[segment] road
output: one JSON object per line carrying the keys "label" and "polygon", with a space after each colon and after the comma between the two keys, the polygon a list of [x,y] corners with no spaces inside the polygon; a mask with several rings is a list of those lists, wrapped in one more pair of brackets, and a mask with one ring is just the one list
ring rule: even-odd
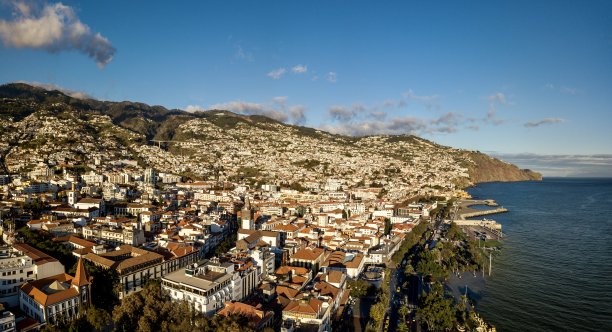
{"label": "road", "polygon": [[[410,319],[415,319],[415,309],[418,304],[418,300],[423,288],[422,277],[418,275],[405,275],[404,271],[405,267],[404,262],[408,257],[417,253],[422,248],[417,245],[409,250],[405,255],[400,266],[391,268],[392,276],[390,280],[390,289],[391,293],[389,307],[387,314],[389,321],[388,331],[395,332],[400,321],[399,309],[401,306],[401,299],[407,299],[408,305],[411,310],[409,314]],[[442,231],[444,210],[443,208],[436,216],[433,226],[433,231],[427,241],[429,243],[439,240]],[[410,328],[411,331],[420,331],[420,327],[417,321]],[[402,286],[405,281],[409,281],[409,287],[406,289]],[[400,288],[400,292],[397,292],[398,285]]]}
{"label": "road", "polygon": [[390,299],[387,313],[389,318],[389,327],[388,331],[395,331],[395,324],[391,324],[391,322],[396,322],[398,318],[399,302],[399,297],[398,295],[402,294],[396,292],[398,286],[402,284],[402,280],[400,274],[400,270],[396,268],[391,268],[390,271],[391,275],[390,284]]}

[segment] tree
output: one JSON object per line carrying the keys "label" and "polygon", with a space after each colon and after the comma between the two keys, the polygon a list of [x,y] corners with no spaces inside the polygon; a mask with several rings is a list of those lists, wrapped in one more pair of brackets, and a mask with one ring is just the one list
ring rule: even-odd
{"label": "tree", "polygon": [[430,275],[435,278],[442,278],[447,276],[447,272],[439,263],[439,251],[435,250],[424,250],[419,253],[418,258],[418,262],[416,266],[416,271],[421,274],[425,276]]}
{"label": "tree", "polygon": [[409,308],[405,305],[403,305],[399,308],[398,312],[403,321],[405,318],[408,314],[410,312]]}
{"label": "tree", "polygon": [[452,241],[461,241],[465,240],[465,236],[462,230],[457,226],[455,222],[451,222],[451,223],[445,237]]}
{"label": "tree", "polygon": [[350,289],[350,295],[354,298],[361,298],[371,294],[375,288],[376,287],[372,285],[366,281],[361,279],[357,279],[355,280],[349,280],[347,284],[348,284],[348,288]]}
{"label": "tree", "polygon": [[87,322],[95,329],[99,331],[108,325],[111,320],[111,315],[105,310],[99,308],[93,307],[87,308],[86,318]]}
{"label": "tree", "polygon": [[300,205],[300,206],[297,207],[297,215],[300,219],[301,218],[305,215],[306,211],[306,208],[305,207]]}
{"label": "tree", "polygon": [[144,286],[143,290],[125,297],[119,305],[113,310],[112,318],[116,331],[132,331],[139,332],[162,331],[237,331],[244,332],[251,331],[245,318],[237,316],[208,318],[196,311],[186,302],[173,302],[165,291],[161,289],[160,282],[151,280]]}
{"label": "tree", "polygon": [[[92,280],[91,290],[92,292],[92,297],[95,298],[95,303],[98,310],[106,311],[107,316],[113,310],[114,306],[119,303],[118,292],[120,285],[119,279],[116,270],[112,269],[105,269],[85,261],[85,267],[87,274]],[[76,263],[71,270],[72,271],[76,271]],[[96,315],[100,314],[97,310]]]}
{"label": "tree", "polygon": [[425,322],[429,331],[446,331],[451,329],[457,324],[456,315],[456,311],[453,305],[452,299],[446,297],[442,285],[435,283],[431,288],[430,292],[420,297],[417,312],[417,316],[421,321]]}
{"label": "tree", "polygon": [[50,234],[39,231],[32,231],[26,225],[18,229],[18,233],[24,238],[24,243],[27,243],[57,259],[65,266],[72,266],[77,263],[71,249],[60,243],[52,241]]}
{"label": "tree", "polygon": [[389,235],[391,231],[392,227],[391,220],[389,218],[385,218],[384,223],[385,221],[384,231],[384,235]]}
{"label": "tree", "polygon": [[378,327],[382,322],[384,318],[386,311],[388,303],[383,303],[381,300],[373,305],[372,306],[370,310],[370,318],[375,322],[375,326]]}
{"label": "tree", "polygon": [[404,272],[407,275],[411,275],[415,273],[415,271],[414,267],[413,267],[411,262],[409,262],[406,266]]}
{"label": "tree", "polygon": [[403,321],[402,321],[398,323],[397,330],[395,331],[402,332],[409,332],[410,330],[409,326]]}
{"label": "tree", "polygon": [[216,247],[214,251],[215,255],[219,256],[226,253],[233,247],[236,245],[237,238],[237,234],[232,232],[231,236],[225,239]]}

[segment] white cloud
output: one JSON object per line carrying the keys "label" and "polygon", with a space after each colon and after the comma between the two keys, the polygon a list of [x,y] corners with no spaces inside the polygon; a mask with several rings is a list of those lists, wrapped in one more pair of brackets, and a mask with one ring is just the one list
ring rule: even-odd
{"label": "white cloud", "polygon": [[299,105],[294,105],[288,106],[287,103],[288,97],[284,96],[278,96],[280,97],[275,97],[267,104],[239,101],[233,101],[225,103],[215,104],[208,107],[209,110],[227,110],[238,114],[247,115],[262,115],[281,122],[290,122],[294,124],[302,124],[306,122],[306,107]]}
{"label": "white cloud", "polygon": [[230,101],[232,102],[211,105],[209,108],[211,110],[227,110],[236,113],[244,115],[262,115],[278,121],[285,122],[288,120],[288,115],[281,110],[275,109],[267,105],[257,103],[238,101]]}
{"label": "white cloud", "polygon": [[22,81],[17,81],[17,83],[22,83],[34,86],[45,89],[50,91],[55,90],[59,91],[71,97],[79,99],[93,99],[93,97],[85,92],[68,89],[51,83],[46,83]]}
{"label": "white cloud", "polygon": [[202,112],[206,110],[206,109],[198,105],[187,105],[184,110],[187,112],[191,113],[198,112]]}
{"label": "white cloud", "polygon": [[325,125],[321,127],[321,129],[337,134],[356,136],[378,135],[383,134],[391,135],[408,134],[416,134],[423,133],[427,126],[426,122],[421,119],[410,117],[397,117],[388,121],[370,120],[348,123],[344,123],[341,125]]}
{"label": "white cloud", "polygon": [[308,70],[307,66],[299,64],[295,66],[291,69],[293,73],[299,74],[306,73]]}
{"label": "white cloud", "polygon": [[267,76],[275,80],[277,80],[281,78],[286,72],[286,69],[284,68],[281,68],[274,70],[267,73]]}
{"label": "white cloud", "polygon": [[61,3],[47,4],[39,8],[24,1],[9,1],[14,8],[13,20],[0,20],[0,39],[6,47],[42,49],[52,52],[71,50],[77,50],[95,60],[101,69],[112,60],[116,50],[111,44],[108,39],[97,33],[92,32],[88,26],[80,21],[72,8]]}
{"label": "white cloud", "polygon": [[389,135],[412,134],[416,135],[431,134],[429,135],[454,133],[458,131],[458,127],[464,123],[464,118],[462,114],[451,112],[447,113],[437,118],[431,119],[403,116],[395,117],[385,121],[386,112],[371,112],[367,115],[370,119],[360,117],[355,111],[341,106],[330,107],[328,113],[340,123],[334,124],[328,124],[321,126],[321,129],[329,131],[333,133],[346,135],[357,136],[375,135],[384,134]]}
{"label": "white cloud", "polygon": [[564,119],[560,118],[546,118],[541,120],[535,121],[526,122],[523,126],[530,128],[538,127],[542,125],[551,124],[561,123],[565,121]]}
{"label": "white cloud", "polygon": [[327,76],[327,80],[332,83],[336,83],[337,81],[337,73],[333,72],[329,72]]}

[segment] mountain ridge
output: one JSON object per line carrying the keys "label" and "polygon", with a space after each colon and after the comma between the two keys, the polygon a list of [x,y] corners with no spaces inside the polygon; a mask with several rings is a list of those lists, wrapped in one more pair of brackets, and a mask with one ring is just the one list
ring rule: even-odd
{"label": "mountain ridge", "polygon": [[[288,136],[301,144],[328,148],[328,152],[321,151],[316,153],[340,152],[345,155],[352,155],[351,147],[360,155],[392,158],[391,163],[397,168],[411,167],[414,158],[426,158],[413,151],[408,153],[402,147],[424,146],[434,154],[451,154],[467,171],[469,179],[459,178],[455,183],[461,187],[483,182],[541,180],[541,174],[528,170],[522,170],[515,166],[477,152],[451,148],[413,135],[375,135],[355,137],[329,133],[315,128],[286,124],[262,115],[243,115],[224,110],[189,112],[136,102],[126,101],[117,102],[75,98],[57,90],[50,90],[21,83],[12,83],[0,86],[0,118],[5,120],[4,129],[14,130],[24,138],[29,137],[28,143],[35,142],[46,144],[45,137],[33,132],[32,126],[40,126],[40,121],[65,120],[65,124],[57,126],[66,127],[72,120],[74,130],[85,132],[75,138],[78,144],[86,143],[96,147],[96,155],[104,152],[104,146],[97,146],[95,137],[88,137],[91,142],[80,142],[80,138],[88,136],[87,127],[98,135],[106,137],[120,150],[129,150],[127,154],[137,159],[147,160],[151,141],[171,141],[160,144],[168,151],[153,151],[157,154],[171,153],[168,158],[190,154],[197,156],[198,152],[193,146],[220,145],[219,152],[230,146],[234,149],[240,149],[239,141],[249,141],[249,153],[256,154],[265,151],[275,153],[286,150],[286,146],[292,144]],[[0,150],[0,160],[7,170],[6,157],[12,158],[11,151],[28,145],[15,138],[11,139],[2,137],[6,147]],[[276,141],[284,141],[281,145],[272,140],[264,145],[250,144],[253,137],[268,137],[279,136]],[[354,158],[348,156],[346,162],[329,159],[327,155],[322,155],[322,159],[327,159],[328,165],[343,165]],[[373,152],[370,145],[384,148],[383,152]],[[198,175],[207,175],[206,170],[200,169]],[[294,151],[309,151],[301,146]],[[153,160],[147,166],[158,167]],[[376,174],[382,170],[372,170],[370,175]],[[92,154],[87,150],[83,154]],[[302,157],[296,153],[295,158]],[[223,159],[216,154],[218,160]]]}

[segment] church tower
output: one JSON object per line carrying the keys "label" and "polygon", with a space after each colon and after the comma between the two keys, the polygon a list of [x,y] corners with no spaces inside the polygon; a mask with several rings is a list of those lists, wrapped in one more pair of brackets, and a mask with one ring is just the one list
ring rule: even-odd
{"label": "church tower", "polygon": [[245,201],[244,206],[241,212],[241,228],[244,229],[254,229],[254,223],[252,219],[251,212],[251,208],[250,201],[248,196],[245,196]]}
{"label": "church tower", "polygon": [[91,289],[90,290],[91,284],[87,276],[84,264],[82,258],[79,258],[77,265],[76,273],[74,278],[72,279],[71,286],[75,288],[79,294],[79,306],[86,307],[90,306],[91,302],[91,295],[90,297]]}
{"label": "church tower", "polygon": [[75,185],[73,181],[71,191],[68,192],[68,204],[73,207],[75,206],[79,199],[79,195],[77,191],[75,189]]}

